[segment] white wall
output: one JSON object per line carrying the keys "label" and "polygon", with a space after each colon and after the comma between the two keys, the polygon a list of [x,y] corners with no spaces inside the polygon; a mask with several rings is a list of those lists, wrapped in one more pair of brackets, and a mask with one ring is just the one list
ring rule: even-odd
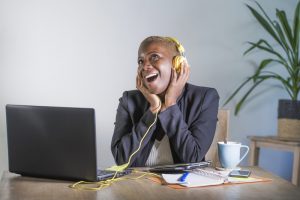
{"label": "white wall", "polygon": [[[187,51],[187,56],[192,69],[190,82],[194,84],[215,87],[219,92],[221,99],[220,104],[224,103],[225,98],[248,76],[254,71],[253,63],[257,63],[260,55],[242,56],[243,51],[247,48],[246,41],[255,41],[265,35],[245,6],[244,2],[254,5],[252,1],[229,0],[225,1],[219,0],[204,1],[196,0],[185,1],[179,0],[154,0],[150,1],[132,0],[123,1],[107,0],[103,1],[89,0],[0,0],[0,172],[8,169],[5,112],[5,104],[18,104],[87,107],[92,107],[96,108],[98,145],[98,162],[100,167],[106,167],[114,164],[110,149],[110,142],[113,132],[115,116],[119,98],[124,90],[135,89],[135,81],[137,50],[140,42],[149,35],[156,35],[175,36],[182,42]],[[276,135],[277,119],[277,99],[288,97],[284,91],[270,83],[265,88],[261,87],[262,95],[252,100],[242,111],[238,117],[231,115],[231,128],[230,138],[248,144],[247,135]],[[265,159],[261,160],[261,166],[288,179],[292,175],[285,170],[291,170],[292,160],[290,154],[266,150],[261,151]],[[293,0],[259,0],[263,7],[274,16],[275,8],[285,9],[290,19],[297,1]],[[237,99],[226,107],[232,109]],[[286,163],[283,168],[282,163]]]}

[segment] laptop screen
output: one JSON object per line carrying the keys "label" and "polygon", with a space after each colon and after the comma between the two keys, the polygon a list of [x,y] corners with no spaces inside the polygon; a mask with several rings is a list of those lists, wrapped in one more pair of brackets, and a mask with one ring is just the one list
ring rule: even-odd
{"label": "laptop screen", "polygon": [[23,175],[31,176],[52,178],[74,180],[86,180],[95,181],[97,173],[96,148],[95,121],[95,114],[94,109],[90,108],[51,107],[45,106],[8,105],[6,107],[7,134],[9,165],[9,171]]}

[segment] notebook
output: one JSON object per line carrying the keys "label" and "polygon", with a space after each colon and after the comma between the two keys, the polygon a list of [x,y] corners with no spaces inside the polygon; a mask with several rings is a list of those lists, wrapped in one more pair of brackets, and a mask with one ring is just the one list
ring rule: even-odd
{"label": "notebook", "polygon": [[[50,178],[70,180],[80,180],[95,181],[104,180],[113,177],[116,172],[97,169],[96,141],[95,126],[95,112],[93,108],[82,108],[60,107],[18,105],[17,105],[6,105],[6,111],[7,133],[9,166],[9,171],[26,176]],[[130,173],[130,170],[122,172],[118,172],[117,176],[121,176]]]}
{"label": "notebook", "polygon": [[[260,177],[250,177],[246,178],[228,177],[228,175],[230,171],[217,171],[211,168],[207,169],[198,169],[200,168],[192,170],[185,178],[184,181],[181,179],[183,175],[182,173],[180,174],[162,174],[162,177],[164,181],[164,184],[166,184],[175,189],[178,189],[190,187],[198,187],[209,186],[227,184],[238,184],[247,183],[262,182],[271,181],[271,179],[264,178]],[[152,179],[156,182],[157,180]]]}
{"label": "notebook", "polygon": [[197,169],[190,172],[189,172],[184,181],[180,180],[183,174],[162,174],[162,178],[164,179],[167,184],[177,184],[188,187],[197,187],[215,185],[219,185],[225,183],[227,180],[227,176],[223,176],[219,174],[217,174],[213,172],[201,169]]}

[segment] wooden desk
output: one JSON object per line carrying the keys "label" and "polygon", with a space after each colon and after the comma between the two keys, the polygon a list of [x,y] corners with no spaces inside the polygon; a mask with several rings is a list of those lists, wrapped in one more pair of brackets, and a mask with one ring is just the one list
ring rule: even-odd
{"label": "wooden desk", "polygon": [[245,184],[225,185],[197,188],[183,189],[177,190],[153,182],[147,179],[131,180],[123,181],[115,183],[112,186],[99,191],[93,191],[75,190],[68,187],[72,182],[55,180],[24,177],[7,172],[3,173],[0,185],[0,200],[19,200],[23,199],[30,200],[34,199],[53,200],[63,199],[66,200],[78,200],[90,200],[103,199],[118,200],[122,199],[129,200],[138,200],[142,199],[149,200],[158,200],[162,199],[167,200],[182,199],[186,200],[193,199],[204,199],[208,200],[215,199],[253,199],[257,200],[270,199],[300,199],[300,189],[287,181],[262,170],[257,167],[250,167],[251,173],[264,177],[274,179],[270,182],[251,183]]}
{"label": "wooden desk", "polygon": [[273,136],[264,136],[266,137],[258,136],[249,136],[247,137],[251,140],[250,147],[250,165],[253,166],[258,166],[259,151],[261,147],[272,148],[287,151],[293,152],[293,166],[292,179],[292,183],[298,186],[300,186],[300,140],[294,139],[285,139]]}

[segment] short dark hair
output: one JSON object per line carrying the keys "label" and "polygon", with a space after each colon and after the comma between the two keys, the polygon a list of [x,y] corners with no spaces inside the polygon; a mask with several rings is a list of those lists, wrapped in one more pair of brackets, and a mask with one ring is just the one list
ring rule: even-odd
{"label": "short dark hair", "polygon": [[150,36],[146,38],[141,42],[141,43],[138,50],[138,54],[139,54],[141,50],[153,43],[160,43],[164,45],[174,52],[174,56],[180,55],[180,53],[177,48],[175,42],[172,41],[166,37],[158,36]]}

